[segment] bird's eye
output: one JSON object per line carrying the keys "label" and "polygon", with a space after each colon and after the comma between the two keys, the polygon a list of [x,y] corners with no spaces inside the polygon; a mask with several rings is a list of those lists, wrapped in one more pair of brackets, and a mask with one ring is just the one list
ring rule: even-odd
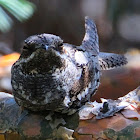
{"label": "bird's eye", "polygon": [[63,43],[59,43],[61,44],[58,44],[58,46],[63,46]]}

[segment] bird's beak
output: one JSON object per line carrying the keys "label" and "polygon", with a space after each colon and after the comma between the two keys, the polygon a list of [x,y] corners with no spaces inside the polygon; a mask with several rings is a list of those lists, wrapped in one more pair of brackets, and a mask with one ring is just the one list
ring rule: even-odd
{"label": "bird's beak", "polygon": [[46,50],[48,50],[50,48],[56,48],[54,47],[56,46],[52,45],[47,46],[49,45],[44,45],[40,47]]}
{"label": "bird's beak", "polygon": [[46,51],[47,49],[48,51],[49,46],[47,45],[44,46]]}
{"label": "bird's beak", "polygon": [[44,46],[39,46],[35,48],[37,49],[41,48],[47,50],[49,49],[49,46],[47,45],[42,45]]}

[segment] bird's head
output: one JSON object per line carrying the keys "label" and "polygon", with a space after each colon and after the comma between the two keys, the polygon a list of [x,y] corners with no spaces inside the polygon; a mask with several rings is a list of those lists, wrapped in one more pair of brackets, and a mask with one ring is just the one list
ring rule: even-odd
{"label": "bird's head", "polygon": [[42,73],[44,69],[46,72],[51,70],[55,68],[54,67],[58,68],[62,66],[62,61],[60,57],[60,56],[56,55],[59,53],[60,54],[63,44],[63,40],[58,36],[53,35],[49,34],[43,34],[39,35],[34,35],[27,38],[24,42],[23,47],[20,58],[19,59],[19,63],[22,63],[26,68],[27,69],[31,69],[28,71],[34,70],[32,69],[37,69],[41,71]]}
{"label": "bird's head", "polygon": [[46,52],[52,50],[56,50],[56,51],[60,50],[62,45],[63,45],[63,40],[58,36],[57,36],[50,34],[43,34],[39,35],[34,35],[27,38],[24,42],[22,51],[21,55],[23,58],[27,58],[28,57],[32,54],[36,52],[38,53],[40,52],[44,52],[42,51]]}

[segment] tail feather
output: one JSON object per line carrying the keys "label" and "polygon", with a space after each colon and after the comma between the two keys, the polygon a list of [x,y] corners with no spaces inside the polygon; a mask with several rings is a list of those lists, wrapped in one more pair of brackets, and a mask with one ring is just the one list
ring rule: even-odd
{"label": "tail feather", "polygon": [[99,59],[100,69],[102,70],[106,70],[114,68],[127,64],[127,60],[125,56],[123,55],[116,54],[110,53],[106,53],[100,52],[99,55]]}
{"label": "tail feather", "polygon": [[88,17],[85,17],[85,34],[84,38],[82,42],[82,45],[78,48],[81,49],[84,51],[90,52],[91,54],[96,56],[97,54],[98,56],[99,50],[99,44],[97,30],[95,23]]}

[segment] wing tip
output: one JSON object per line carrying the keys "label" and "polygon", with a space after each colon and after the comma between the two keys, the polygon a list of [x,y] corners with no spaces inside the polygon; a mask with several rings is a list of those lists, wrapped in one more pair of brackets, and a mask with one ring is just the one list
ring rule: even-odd
{"label": "wing tip", "polygon": [[127,64],[128,62],[126,57],[124,56],[126,55],[114,54],[114,56],[110,56],[109,58],[107,57],[102,58],[100,57],[99,61],[101,70],[108,70],[116,68],[118,68]]}
{"label": "wing tip", "polygon": [[85,16],[85,25],[90,25],[91,27],[91,23],[95,28],[96,26],[94,22],[89,16]]}

